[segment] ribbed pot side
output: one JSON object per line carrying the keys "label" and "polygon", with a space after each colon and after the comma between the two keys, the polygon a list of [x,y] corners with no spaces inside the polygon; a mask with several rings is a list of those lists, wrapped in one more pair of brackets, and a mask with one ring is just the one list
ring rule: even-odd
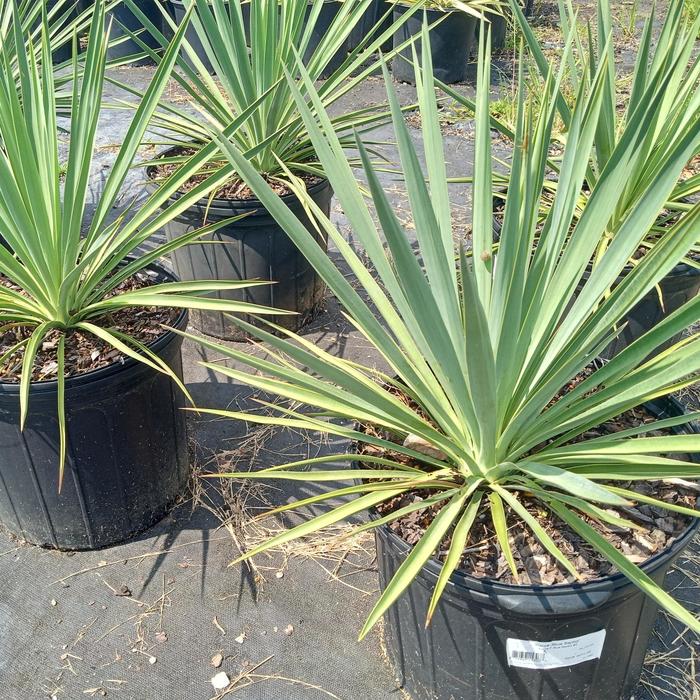
{"label": "ribbed pot side", "polygon": [[[67,379],[65,393],[68,451],[62,490],[58,491],[59,466],[58,460],[57,382],[37,382],[31,387],[28,420],[23,432],[19,427],[19,389],[17,384],[0,383],[0,522],[15,534],[35,544],[61,549],[78,550],[99,548],[121,542],[146,529],[163,517],[182,492],[188,477],[188,450],[183,395],[170,378],[134,360],[130,360]],[[181,337],[170,331],[150,347],[182,378]],[[187,313],[181,313],[176,324],[181,330],[187,327]]]}

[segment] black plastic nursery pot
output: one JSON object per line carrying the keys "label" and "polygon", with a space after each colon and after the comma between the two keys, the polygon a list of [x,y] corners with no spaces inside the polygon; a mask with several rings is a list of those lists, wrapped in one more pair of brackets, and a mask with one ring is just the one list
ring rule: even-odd
{"label": "black plastic nursery pot", "polygon": [[[142,30],[138,37],[152,49],[158,49],[160,44],[143,25],[140,19],[135,16],[126,4],[119,3],[106,13],[106,22],[108,26],[111,21],[110,44],[107,51],[107,60],[114,61],[143,52],[142,47],[132,39],[126,38],[122,41],[117,40],[127,36],[120,24],[134,32]],[[163,16],[161,7],[167,10],[167,0],[137,0],[140,9],[158,29],[163,30]],[[146,65],[152,63],[151,58],[145,57],[137,61],[131,62],[131,65]]]}
{"label": "black plastic nursery pot", "polygon": [[503,48],[506,42],[507,26],[507,19],[502,15],[493,15],[491,18],[491,28],[492,48],[496,49]]}
{"label": "black plastic nursery pot", "polygon": [[[491,39],[491,45],[492,49],[499,49],[505,46],[508,21],[505,16],[493,13],[488,13],[486,17],[490,23]],[[479,25],[477,24],[476,36],[479,37]],[[501,12],[507,12],[506,8],[501,8]]]}
{"label": "black plastic nursery pot", "polygon": [[[311,58],[319,43],[329,31],[330,27],[342,6],[342,3],[336,0],[327,0],[323,4],[310,38],[309,44],[303,58],[306,64]],[[339,68],[349,53],[349,43],[347,39],[342,46],[331,58],[329,62],[319,77],[323,79],[328,77]],[[307,20],[312,10],[312,6],[310,4],[306,14]]]}
{"label": "black plastic nursery pot", "polygon": [[64,45],[52,52],[52,59],[54,64],[59,64],[64,63],[72,59],[72,46],[70,43]]}
{"label": "black plastic nursery pot", "polygon": [[[440,23],[429,30],[434,76],[446,84],[462,82],[467,78],[469,57],[475,44],[475,35],[477,23],[475,18],[459,10],[446,12],[438,10],[427,10],[425,14],[430,25],[444,17]],[[415,75],[412,63],[412,49],[410,44],[392,59],[392,74],[397,81],[415,84]],[[397,31],[393,40],[394,49],[413,36],[420,35],[423,23],[423,12],[412,15]],[[398,20],[409,8],[405,6],[397,5],[394,11],[394,19]],[[418,60],[421,61],[422,51],[421,42],[418,38],[415,43]]]}
{"label": "black plastic nursery pot", "polygon": [[[373,0],[360,21],[352,30],[349,37],[348,49],[352,50],[367,38],[369,42],[378,36],[390,26],[392,21],[390,10],[392,3],[387,0]],[[390,39],[380,47],[382,51],[390,51],[392,47],[392,40]],[[381,24],[378,23],[384,18]]]}
{"label": "black plastic nursery pot", "polygon": [[[324,298],[325,286],[313,268],[284,231],[258,200],[201,199],[165,226],[166,237],[171,240],[207,224],[243,214],[249,215],[225,226],[204,238],[202,244],[191,244],[174,252],[172,259],[177,275],[183,280],[273,280],[274,284],[215,294],[218,298],[244,301],[296,312],[296,316],[273,316],[268,319],[296,332],[314,317]],[[247,336],[223,313],[192,310],[191,324],[204,334],[227,340],[244,340]],[[325,214],[329,215],[333,191],[328,181],[324,180],[308,189],[310,195]],[[325,250],[326,242],[311,224],[300,202],[293,194],[282,198],[292,212],[304,223]],[[256,324],[255,318],[245,316],[245,320]]]}
{"label": "black plastic nursery pot", "polygon": [[[54,64],[64,63],[72,58],[73,48],[71,39],[52,52],[52,60]],[[66,17],[62,23],[62,27],[67,26],[78,17],[78,12],[77,6],[71,9],[69,5],[65,5],[58,13],[54,19],[61,18],[65,13]],[[49,0],[46,4],[47,12],[51,12],[58,0]]]}
{"label": "black plastic nursery pot", "polygon": [[[442,564],[432,559],[384,617],[384,637],[389,660],[402,687],[413,700],[623,700],[630,697],[638,681],[657,612],[656,604],[620,574],[574,585],[533,586],[501,584],[457,571],[452,575],[429,626],[425,627],[426,612]],[[375,529],[381,589],[385,587],[409,553],[410,546],[385,525]],[[700,529],[698,519],[665,550],[647,560],[641,567],[655,582],[662,584],[667,571]],[[659,417],[683,412],[678,402],[666,401],[654,404]]]}
{"label": "black plastic nursery pot", "polygon": [[[214,74],[215,70],[208,58],[204,47],[192,20],[185,33],[185,39],[189,44],[206,69],[210,74]],[[187,11],[187,7],[183,0],[169,0],[172,15],[177,27],[183,22]],[[250,30],[250,3],[241,3],[245,34],[247,42],[249,40]],[[191,68],[195,67],[185,50],[181,50],[182,57]]]}
{"label": "black plastic nursery pot", "polygon": [[[328,31],[330,26],[341,7],[341,3],[335,0],[329,0],[324,3],[313,31],[308,47],[303,60],[308,61],[319,42]],[[185,34],[185,38],[209,73],[214,74],[215,70],[208,58],[194,25],[191,23]],[[347,41],[333,57],[320,77],[324,78],[329,76],[342,64],[350,50]],[[183,0],[170,0],[173,16],[178,27],[186,15],[186,6]],[[246,40],[250,41],[250,3],[245,2],[241,4]],[[195,67],[187,54],[183,51],[183,57],[190,67]],[[307,18],[311,10],[311,6],[307,11]]]}
{"label": "black plastic nursery pot", "polygon": [[[122,542],[153,525],[165,515],[181,493],[188,477],[188,455],[183,395],[170,378],[132,359],[66,379],[65,397],[68,449],[63,485],[59,494],[59,443],[57,417],[57,382],[51,381],[34,383],[30,391],[29,412],[24,431],[19,428],[19,385],[0,382],[0,520],[6,528],[31,543],[64,550],[94,549]],[[182,378],[181,336],[169,331],[149,347]],[[187,327],[187,312],[181,312],[175,325],[179,330]]]}
{"label": "black plastic nursery pot", "polygon": [[[607,358],[614,356],[661,321],[700,293],[700,270],[685,263],[680,263],[665,277],[660,282],[659,289],[655,288],[649,291],[630,312],[627,318],[627,323],[620,334],[602,354]],[[657,354],[677,343],[682,337],[682,333],[670,339],[656,350],[653,354]]]}

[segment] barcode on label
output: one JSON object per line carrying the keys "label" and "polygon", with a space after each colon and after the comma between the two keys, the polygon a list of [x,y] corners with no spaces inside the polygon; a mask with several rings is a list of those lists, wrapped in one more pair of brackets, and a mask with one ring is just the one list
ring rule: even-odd
{"label": "barcode on label", "polygon": [[511,658],[518,660],[544,661],[546,657],[546,653],[540,653],[529,651],[525,651],[511,650]]}
{"label": "barcode on label", "polygon": [[507,638],[506,653],[509,665],[518,667],[538,670],[551,669],[571,666],[600,658],[606,634],[604,630],[599,630],[588,634],[572,638],[545,641]]}

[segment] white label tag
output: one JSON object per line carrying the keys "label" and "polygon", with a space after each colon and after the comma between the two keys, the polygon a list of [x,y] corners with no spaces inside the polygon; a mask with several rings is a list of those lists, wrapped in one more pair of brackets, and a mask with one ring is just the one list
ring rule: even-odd
{"label": "white label tag", "polygon": [[509,666],[514,666],[533,669],[549,669],[575,665],[587,661],[600,658],[606,634],[605,629],[575,638],[547,642],[543,642],[508,638],[506,648]]}

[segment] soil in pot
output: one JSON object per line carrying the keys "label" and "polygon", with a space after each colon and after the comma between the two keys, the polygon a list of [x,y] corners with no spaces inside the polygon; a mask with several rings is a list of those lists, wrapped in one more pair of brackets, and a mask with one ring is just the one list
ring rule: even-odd
{"label": "soil in pot", "polygon": [[[619,700],[629,696],[637,682],[658,607],[618,573],[570,529],[556,521],[537,503],[522,501],[583,573],[583,583],[573,583],[511,512],[508,519],[521,585],[516,585],[500,551],[486,511],[479,513],[476,529],[465,547],[461,569],[453,575],[429,627],[423,628],[428,604],[450,540],[444,541],[431,562],[388,613],[385,628],[388,655],[405,689],[416,700],[449,697],[495,698]],[[658,584],[697,529],[697,523],[641,504],[620,514],[638,523],[642,529],[634,533],[598,528],[622,553],[641,565]],[[436,514],[427,507],[376,531],[381,584],[383,588]],[[601,427],[601,434],[652,420],[653,415],[676,415],[683,410],[678,404],[666,401],[627,413],[618,421]],[[697,495],[696,490],[664,484],[633,484],[628,486],[694,508]],[[416,493],[383,506],[380,516],[425,495]]]}
{"label": "soil in pot", "polygon": [[[326,288],[315,271],[278,224],[242,182],[233,180],[215,193],[213,200],[202,199],[165,226],[166,236],[172,240],[205,224],[246,213],[247,217],[231,223],[204,238],[205,243],[187,246],[173,254],[173,263],[178,276],[184,280],[208,279],[231,280],[273,280],[274,284],[217,294],[216,297],[248,302],[297,312],[296,316],[274,316],[268,319],[296,332],[312,319],[321,308]],[[207,335],[229,340],[244,340],[247,336],[223,313],[193,312],[191,321],[196,328]],[[299,200],[279,183],[273,183],[273,187],[293,212],[310,230],[319,244],[325,249],[326,242],[309,221]],[[327,216],[330,212],[332,190],[327,180],[305,176],[309,193]],[[150,178],[160,178],[172,172],[172,165],[149,167]],[[192,188],[204,176],[197,176],[187,183],[184,189]],[[254,317],[244,317],[250,323],[259,323]]]}
{"label": "soil in pot", "polygon": [[[98,326],[114,329],[146,345],[157,342],[164,334],[163,326],[171,326],[176,323],[181,312],[175,309],[158,307],[137,308],[122,309],[96,320]],[[128,359],[125,355],[106,342],[95,336],[79,330],[75,330],[66,334],[65,346],[66,376],[73,377],[118,363],[122,364]],[[58,330],[49,333],[39,349],[33,366],[32,381],[39,382],[56,379],[58,365],[56,356],[59,336]],[[10,357],[0,368],[0,382],[19,383],[24,353],[20,350]],[[4,356],[9,349],[30,336],[32,330],[24,327],[12,327],[0,333],[0,356]],[[145,273],[140,273],[120,284],[111,296],[146,287],[153,283],[153,277]],[[0,286],[18,290],[0,274]]]}
{"label": "soil in pot", "polygon": [[[116,354],[101,342],[78,332],[66,336],[66,358],[71,369],[66,380],[65,405],[68,439],[68,449],[63,486],[59,493],[59,439],[57,417],[56,344],[49,335],[34,365],[28,417],[24,431],[19,430],[19,355],[0,376],[0,521],[10,531],[34,544],[68,550],[93,549],[124,541],[160,520],[181,494],[188,476],[188,456],[183,395],[168,377],[135,360]],[[181,336],[161,329],[164,322],[184,330],[188,314],[159,309],[137,309],[99,320],[99,324],[132,333],[182,377]],[[0,336],[0,345],[5,346],[25,331],[19,328]],[[175,280],[161,268],[153,269],[159,279]],[[144,280],[131,280],[132,284],[143,284]]]}
{"label": "soil in pot", "polygon": [[[472,16],[460,11],[445,12],[436,10],[427,10],[426,14],[430,26],[442,18],[439,24],[430,29],[431,55],[433,63],[433,71],[436,78],[447,84],[462,82],[467,78],[469,59],[475,44],[475,36],[477,20]],[[415,75],[412,63],[412,48],[409,44],[392,61],[392,74],[397,81],[415,84]],[[423,12],[416,12],[402,25],[393,38],[395,48],[413,36],[420,35],[423,21]],[[394,20],[398,19],[408,10],[406,6],[397,5],[394,11]],[[421,62],[421,40],[416,40],[415,45],[418,58]]]}
{"label": "soil in pot", "polygon": [[[622,518],[627,518],[638,524],[641,531],[606,528],[590,518],[585,520],[637,565],[668,547],[691,524],[688,516],[641,504],[616,513]],[[473,576],[509,584],[517,584],[498,545],[489,514],[488,502],[484,500],[465,549],[461,569]],[[535,499],[522,497],[522,503],[567,556],[575,563],[583,581],[593,580],[614,573],[614,568],[576,533],[557,519]],[[514,523],[514,551],[520,582],[535,585],[574,583],[575,579],[550,556],[522,521],[510,512],[509,523]],[[643,495],[650,495],[672,504],[695,508],[697,490],[663,482],[634,482],[620,484]],[[441,504],[435,504],[394,521],[389,525],[390,529],[408,544],[413,545],[420,539],[441,508]],[[655,416],[643,407],[630,411],[590,432],[591,436],[609,434],[655,420]],[[376,508],[382,517],[423,499],[428,492],[419,490],[398,496]],[[445,561],[451,542],[447,537],[433,556],[440,561]],[[392,459],[407,460],[398,453],[392,453]],[[393,439],[389,433],[381,432],[381,438]]]}

